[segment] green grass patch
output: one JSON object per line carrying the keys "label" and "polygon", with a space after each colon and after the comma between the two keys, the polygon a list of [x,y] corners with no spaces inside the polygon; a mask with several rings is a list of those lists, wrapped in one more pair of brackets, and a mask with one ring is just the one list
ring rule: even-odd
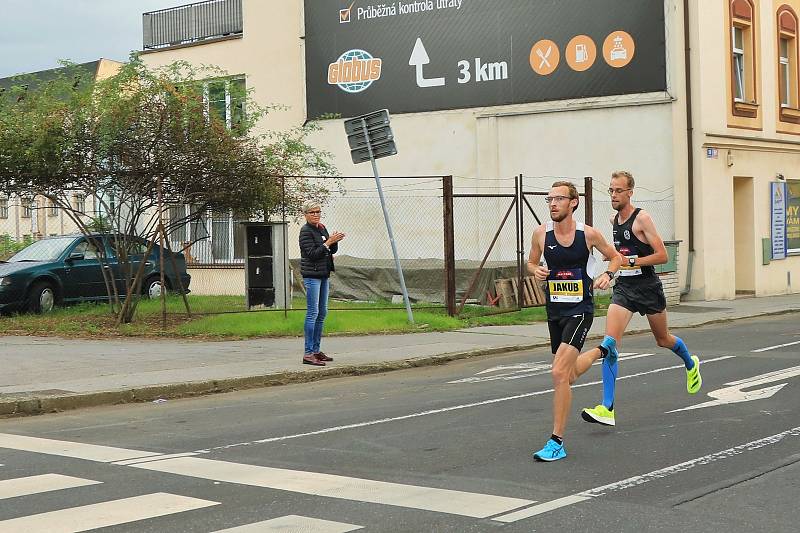
{"label": "green grass patch", "polygon": [[[167,298],[167,326],[162,328],[160,300],[142,300],[139,304],[134,322],[118,326],[108,304],[82,304],[57,309],[46,315],[24,314],[0,317],[0,335],[56,335],[68,337],[87,337],[102,338],[112,336],[223,338],[229,339],[277,336],[302,336],[305,310],[246,312],[244,298],[235,296],[202,296],[192,295],[188,297],[193,318],[187,317],[182,297],[173,295]],[[326,334],[350,335],[436,331],[445,331],[476,326],[529,324],[546,320],[546,312],[543,307],[529,308],[508,312],[493,307],[467,306],[459,317],[448,317],[444,309],[429,309],[430,305],[420,304],[414,306],[415,324],[408,324],[404,305],[387,302],[353,302],[331,301],[325,325]],[[610,299],[605,295],[596,300],[596,316],[604,315]],[[305,305],[304,299],[295,299],[294,305],[301,308]]]}

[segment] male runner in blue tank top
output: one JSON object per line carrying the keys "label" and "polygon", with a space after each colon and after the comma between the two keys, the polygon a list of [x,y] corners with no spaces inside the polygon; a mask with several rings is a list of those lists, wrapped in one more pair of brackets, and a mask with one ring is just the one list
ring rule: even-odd
{"label": "male runner in blue tank top", "polygon": [[670,334],[667,324],[666,301],[661,282],[655,272],[654,265],[665,264],[668,258],[664,244],[650,215],[631,203],[635,183],[632,174],[626,171],[616,171],[612,176],[609,192],[613,209],[618,213],[612,218],[614,246],[624,257],[622,269],[613,290],[612,302],[606,316],[606,335],[600,346],[585,353],[590,357],[581,357],[582,362],[590,360],[600,352],[602,357],[603,397],[602,403],[593,408],[587,408],[582,411],[582,418],[588,422],[611,426],[615,426],[614,395],[618,369],[617,358],[617,347],[626,328],[635,312],[646,315],[652,332],[658,345],[671,350],[682,359],[686,368],[688,394],[697,394],[702,384],[699,358],[689,352],[682,339]]}
{"label": "male runner in blue tank top", "polygon": [[[579,195],[573,183],[566,181],[557,181],[552,186],[546,199],[552,220],[534,230],[528,268],[539,282],[546,282],[548,324],[553,355],[552,376],[554,387],[553,416],[553,432],[542,449],[534,453],[534,459],[540,461],[554,461],[566,457],[563,438],[572,398],[571,384],[601,356],[597,354],[585,355],[582,359],[594,358],[587,363],[582,361],[578,364],[579,355],[592,322],[594,313],[593,288],[607,289],[623,259],[596,229],[574,221],[573,214],[579,203]],[[609,269],[594,280],[592,279],[593,247],[610,259]],[[543,254],[547,266],[539,265]]]}

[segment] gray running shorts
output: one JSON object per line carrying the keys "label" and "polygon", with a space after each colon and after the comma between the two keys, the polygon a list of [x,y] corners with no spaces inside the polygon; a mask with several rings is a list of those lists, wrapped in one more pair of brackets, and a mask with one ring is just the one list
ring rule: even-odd
{"label": "gray running shorts", "polygon": [[638,313],[641,315],[648,315],[657,314],[665,310],[666,306],[666,300],[661,281],[658,277],[652,277],[634,281],[630,280],[623,281],[618,279],[613,289],[612,302],[634,313]]}

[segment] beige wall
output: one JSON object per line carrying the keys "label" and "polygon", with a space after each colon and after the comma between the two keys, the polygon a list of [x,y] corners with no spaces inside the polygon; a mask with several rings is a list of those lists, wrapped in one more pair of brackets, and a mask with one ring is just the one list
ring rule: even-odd
{"label": "beige wall", "polygon": [[245,270],[241,268],[196,268],[188,267],[187,271],[191,276],[190,288],[191,294],[198,295],[240,295],[244,296],[245,278]]}
{"label": "beige wall", "polygon": [[195,65],[214,65],[233,75],[245,74],[247,87],[255,89],[255,99],[262,105],[281,104],[289,109],[270,112],[263,127],[270,130],[282,130],[301,125],[305,118],[304,87],[303,83],[304,59],[303,42],[301,38],[303,23],[302,8],[303,0],[266,1],[262,0],[243,0],[243,37],[206,44],[188,46],[144,54],[142,58],[149,66],[162,66],[181,59]]}
{"label": "beige wall", "polygon": [[[759,33],[757,55],[759,129],[752,129],[752,125],[731,120],[731,93],[728,0],[692,0],[692,74],[694,81],[694,151],[696,162],[695,256],[691,284],[691,297],[705,299],[730,299],[736,296],[737,279],[755,279],[753,289],[757,296],[800,292],[800,255],[762,266],[761,239],[770,237],[769,184],[779,174],[795,179],[800,178],[800,138],[796,135],[779,132],[778,115],[776,9],[787,2],[798,8],[799,1],[776,2],[765,0],[756,1],[756,28]],[[752,199],[744,195],[734,198],[734,182],[738,177],[752,180]],[[749,250],[752,254],[752,267],[736,261],[737,251]],[[735,229],[737,220],[752,220],[752,232]],[[719,151],[716,159],[706,157],[706,148],[715,148]],[[787,273],[791,273],[794,284],[788,285]],[[743,209],[752,209],[750,214],[736,212]],[[749,290],[740,283],[739,290]],[[678,220],[684,217],[679,211]]]}

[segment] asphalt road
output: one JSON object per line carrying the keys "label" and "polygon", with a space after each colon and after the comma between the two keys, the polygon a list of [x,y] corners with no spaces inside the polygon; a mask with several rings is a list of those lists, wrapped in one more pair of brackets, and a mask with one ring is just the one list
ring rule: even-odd
{"label": "asphalt road", "polygon": [[0,422],[0,532],[72,531],[149,532],[389,531],[393,532],[668,531],[736,532],[797,530],[797,499],[800,489],[800,315],[793,314],[677,331],[702,361],[703,388],[697,396],[687,395],[682,361],[644,335],[625,338],[617,388],[617,427],[607,428],[580,421],[579,408],[600,402],[600,368],[594,367],[578,382],[565,443],[569,457],[556,463],[535,463],[530,455],[550,436],[552,395],[546,350],[480,358],[434,367],[170,402],[102,408]]}

